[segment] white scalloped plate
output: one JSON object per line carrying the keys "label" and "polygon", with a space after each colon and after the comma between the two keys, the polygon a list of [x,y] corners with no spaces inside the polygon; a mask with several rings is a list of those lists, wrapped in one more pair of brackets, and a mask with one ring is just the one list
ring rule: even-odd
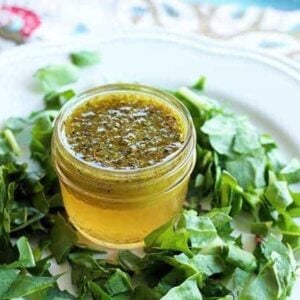
{"label": "white scalloped plate", "polygon": [[[81,49],[95,49],[100,51],[102,55],[102,63],[97,66],[84,70],[79,83],[74,86],[78,91],[107,82],[137,82],[170,88],[191,84],[200,74],[208,77],[206,92],[234,109],[247,115],[261,130],[271,133],[289,157],[295,156],[299,158],[300,150],[300,74],[298,69],[294,67],[292,61],[230,47],[223,43],[216,42],[196,36],[184,36],[164,31],[149,31],[116,32],[112,34],[104,34],[100,37],[92,37],[81,40],[74,40],[59,44],[51,44],[39,43],[20,47],[0,55],[0,124],[9,116],[16,116],[25,115],[40,107],[42,95],[35,88],[32,74],[39,68],[48,64],[66,61],[68,52]],[[300,298],[300,281],[298,280],[291,299],[295,300]],[[64,287],[69,287],[69,273],[59,280]],[[54,266],[53,271],[65,270],[66,266],[62,266],[58,268]]]}

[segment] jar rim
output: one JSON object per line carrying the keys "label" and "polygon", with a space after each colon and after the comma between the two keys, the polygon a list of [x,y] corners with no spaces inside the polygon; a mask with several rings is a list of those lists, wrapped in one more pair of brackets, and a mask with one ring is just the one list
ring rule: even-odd
{"label": "jar rim", "polygon": [[[192,137],[195,136],[192,119],[190,113],[183,103],[182,103],[173,95],[157,88],[152,87],[152,86],[128,83],[118,83],[116,84],[108,84],[99,86],[85,91],[76,96],[64,105],[55,120],[54,131],[57,137],[57,141],[60,147],[64,152],[68,159],[79,164],[80,167],[90,172],[100,172],[104,175],[120,176],[121,177],[130,175],[133,176],[137,176],[141,174],[151,173],[152,171],[157,170],[166,166],[181,154],[187,148]],[[186,131],[183,143],[180,148],[168,156],[163,160],[153,165],[141,168],[131,169],[118,169],[96,166],[76,156],[76,155],[67,144],[66,138],[63,136],[64,130],[63,131],[64,122],[73,110],[74,108],[98,95],[111,93],[115,92],[135,92],[147,94],[156,97],[160,100],[165,102],[177,109],[183,119],[183,121],[186,125]]]}

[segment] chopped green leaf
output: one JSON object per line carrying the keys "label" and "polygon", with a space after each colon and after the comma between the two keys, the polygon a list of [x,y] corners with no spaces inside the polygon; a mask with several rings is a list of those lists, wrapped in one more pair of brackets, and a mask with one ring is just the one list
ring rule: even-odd
{"label": "chopped green leaf", "polygon": [[177,220],[176,218],[171,221],[155,230],[151,233],[144,239],[146,248],[157,247],[164,249],[177,250],[188,254],[192,253],[188,247],[188,243],[189,235],[186,230],[176,230],[176,224]]}
{"label": "chopped green leaf", "polygon": [[267,236],[266,235],[268,234],[269,230],[272,226],[272,222],[258,222],[256,223],[252,223],[251,226],[251,232],[257,235]]}
{"label": "chopped green leaf", "polygon": [[124,269],[127,271],[136,271],[140,268],[142,261],[142,259],[130,251],[128,250],[123,250],[121,251],[120,251],[118,256],[119,262],[123,269]]}
{"label": "chopped green leaf", "polygon": [[233,140],[235,136],[237,128],[235,119],[233,118],[221,115],[219,115],[205,122],[201,129],[204,133],[208,134],[210,143],[214,150],[221,154],[226,155],[231,155],[231,149],[233,144]]}
{"label": "chopped green leaf", "polygon": [[174,258],[179,262],[190,267],[194,268],[196,274],[197,273],[202,273],[206,276],[210,276],[214,274],[222,273],[222,272],[226,271],[226,269],[225,264],[222,258],[218,255],[207,255],[197,254],[191,258],[187,257],[186,255],[182,253],[183,254],[177,255]]}
{"label": "chopped green leaf", "polygon": [[197,283],[197,279],[198,275],[196,274],[189,278],[180,285],[171,289],[166,295],[161,298],[161,300],[201,300],[202,296],[198,287]]}
{"label": "chopped green leaf", "polygon": [[287,182],[283,181],[275,181],[271,183],[270,183],[266,190],[265,195],[269,202],[280,212],[284,212],[287,207],[292,203],[293,203],[293,200],[290,194],[288,187]]}
{"label": "chopped green leaf", "polygon": [[178,91],[179,96],[183,97],[186,100],[195,108],[199,110],[197,111],[200,112],[205,111],[209,109],[213,106],[210,102],[206,96],[202,95],[200,96],[190,89],[186,87],[181,87]]}
{"label": "chopped green leaf", "polygon": [[280,173],[283,177],[289,184],[294,183],[300,182],[300,161],[296,159],[293,159],[293,160],[282,169],[281,169]]}
{"label": "chopped green leaf", "polygon": [[252,278],[252,274],[243,270],[239,268],[236,268],[233,272],[225,277],[222,281],[222,282],[227,289],[236,297],[234,298],[240,299],[239,296],[241,292],[248,283],[250,278]]}
{"label": "chopped green leaf", "polygon": [[27,124],[27,120],[22,118],[18,118],[10,117],[5,123],[5,128],[11,129],[10,130],[15,133],[18,132],[20,132]]}
{"label": "chopped green leaf", "polygon": [[216,238],[217,238],[217,232],[215,227],[211,220],[207,217],[197,216],[196,212],[192,211],[188,211],[184,213],[179,221],[179,227],[185,228],[189,234],[191,244],[193,248],[199,248],[203,247]]}
{"label": "chopped green leaf", "polygon": [[118,294],[130,292],[132,289],[132,288],[129,276],[125,273],[119,269],[118,268],[115,272],[108,280],[105,284],[105,287],[109,294],[112,296],[118,295]]}
{"label": "chopped green leaf", "polygon": [[198,80],[193,84],[192,88],[196,89],[197,90],[201,91],[203,90],[205,85],[206,79],[204,76],[200,76]]}
{"label": "chopped green leaf", "polygon": [[247,122],[241,122],[241,123],[237,129],[237,132],[234,141],[233,146],[233,150],[241,154],[251,153],[253,151],[260,148],[261,146],[259,138],[259,136],[253,126],[251,125]]}
{"label": "chopped green leaf", "polygon": [[79,77],[79,74],[77,68],[71,64],[58,64],[56,65],[50,65],[40,69],[34,74],[34,76],[38,81],[44,91],[49,92],[56,90],[56,89],[68,84],[73,83],[77,81]]}
{"label": "chopped green leaf", "polygon": [[31,247],[27,238],[25,237],[21,237],[16,243],[18,248],[19,254],[19,262],[22,267],[34,267],[35,265],[35,261]]}
{"label": "chopped green leaf", "polygon": [[272,270],[272,276],[275,276],[277,284],[279,288],[277,290],[278,294],[278,298],[288,296],[295,281],[295,277],[296,263],[291,250],[289,246],[286,246],[281,242],[274,235],[270,234],[262,244],[261,246],[262,252],[266,259],[273,262],[270,267]]}
{"label": "chopped green leaf", "polygon": [[249,272],[254,271],[257,267],[257,263],[255,257],[251,253],[244,250],[243,250],[237,246],[230,243],[226,248],[225,260],[231,264],[245,271]]}
{"label": "chopped green leaf", "polygon": [[159,294],[151,288],[150,288],[146,286],[137,286],[135,289],[131,298],[133,300],[157,300],[161,298]]}
{"label": "chopped green leaf", "polygon": [[21,153],[21,151],[20,147],[17,142],[14,135],[10,129],[5,129],[3,132],[3,134],[11,148],[16,155],[20,155]]}
{"label": "chopped green leaf", "polygon": [[252,300],[260,300],[262,299],[267,300],[271,300],[280,299],[278,292],[279,287],[276,281],[276,278],[274,273],[272,269],[271,268],[267,268],[266,270],[257,276],[253,277],[251,281],[246,284],[244,289],[242,291],[238,299],[245,300],[251,299]]}
{"label": "chopped green leaf", "polygon": [[255,188],[259,188],[264,187],[266,183],[265,180],[265,158],[262,152],[257,153],[252,155],[242,156],[227,160],[225,163],[226,169],[234,178],[236,178],[239,184],[243,189],[247,190]]}
{"label": "chopped green leaf", "polygon": [[95,299],[108,300],[112,300],[113,298],[107,293],[98,285],[92,281],[90,281],[88,285],[89,289],[90,289],[92,294]]}
{"label": "chopped green leaf", "polygon": [[69,252],[75,244],[77,240],[77,236],[75,231],[73,229],[65,220],[60,214],[56,218],[55,223],[51,231],[50,236],[50,249],[58,263],[62,263],[66,258]]}
{"label": "chopped green leaf", "polygon": [[18,274],[18,271],[14,269],[10,269],[0,268],[0,276],[1,280],[0,285],[0,299],[9,299],[27,296],[37,291],[41,291],[42,290],[50,287],[54,285],[56,281],[56,277],[34,277]]}
{"label": "chopped green leaf", "polygon": [[54,110],[59,110],[64,104],[75,96],[75,92],[72,90],[65,90],[67,91],[59,92],[50,92],[44,96],[44,101],[47,109]]}
{"label": "chopped green leaf", "polygon": [[100,54],[98,52],[90,51],[81,51],[79,52],[75,52],[70,54],[70,58],[73,64],[80,67],[90,66],[91,65],[98,64],[101,60]]}
{"label": "chopped green leaf", "polygon": [[[38,111],[25,118],[9,118],[0,134],[0,299],[23,298],[30,300],[51,300],[90,299],[119,300],[197,299],[281,300],[289,298],[296,279],[296,266],[295,255],[300,249],[300,226],[295,218],[300,216],[300,193],[294,183],[299,183],[300,162],[295,159],[286,165],[274,140],[268,134],[260,135],[247,120],[228,111],[214,100],[203,93],[204,79],[200,78],[193,87],[182,87],[176,92],[168,91],[185,105],[191,113],[197,136],[197,160],[189,185],[188,198],[185,202],[186,210],[147,236],[143,256],[127,250],[120,252],[117,260],[108,260],[105,253],[77,247],[77,234],[64,217],[65,213],[57,175],[54,171],[51,158],[51,142],[54,120],[60,108],[75,95],[72,90],[61,91],[61,86],[77,81],[78,70],[73,64],[60,64],[40,69],[35,76],[48,93],[44,98],[45,110]],[[53,255],[58,263],[67,261],[71,268],[72,284],[76,287],[77,297],[59,289],[56,278],[49,271]],[[256,249],[251,253],[242,249],[243,231],[237,238],[234,226],[243,216],[248,216],[243,225],[256,234]],[[95,52],[84,51],[71,54],[72,61],[80,67],[97,63],[100,57]],[[279,232],[283,239],[275,236],[269,232]],[[51,251],[46,257],[45,251]]]}

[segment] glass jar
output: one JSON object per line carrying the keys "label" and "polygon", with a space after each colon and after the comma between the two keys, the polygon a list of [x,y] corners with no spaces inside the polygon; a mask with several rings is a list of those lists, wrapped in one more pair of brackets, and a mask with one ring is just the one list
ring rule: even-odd
{"label": "glass jar", "polygon": [[[173,96],[165,92],[151,87],[132,84],[112,84],[92,89],[83,93],[65,105],[60,112],[56,120],[52,143],[52,157],[59,179],[65,208],[71,222],[80,233],[94,244],[112,248],[135,248],[143,245],[143,239],[154,230],[168,221],[182,210],[182,206],[186,196],[189,178],[195,164],[195,147],[196,141],[195,132],[190,114],[184,105]],[[137,169],[108,169],[94,166],[78,158],[69,150],[64,132],[64,122],[73,109],[86,101],[105,94],[122,92],[135,94],[139,93],[152,97],[175,110],[180,116],[184,125],[184,140],[180,148],[161,162],[148,167]]]}

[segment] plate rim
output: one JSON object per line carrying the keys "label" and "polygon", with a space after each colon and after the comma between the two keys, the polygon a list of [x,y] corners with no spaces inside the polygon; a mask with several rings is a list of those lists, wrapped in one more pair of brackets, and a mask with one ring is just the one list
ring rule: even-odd
{"label": "plate rim", "polygon": [[227,41],[222,41],[203,36],[193,33],[185,34],[172,30],[158,28],[156,29],[138,29],[112,30],[101,33],[101,37],[93,35],[89,35],[82,37],[75,37],[69,38],[63,41],[39,41],[32,43],[24,44],[11,49],[6,50],[0,54],[0,67],[7,64],[11,61],[20,60],[28,55],[37,54],[43,49],[47,49],[53,51],[57,51],[57,49],[65,49],[79,47],[85,43],[101,44],[113,42],[119,40],[137,39],[146,40],[168,41],[168,42],[192,47],[204,52],[248,60],[261,64],[281,72],[293,80],[300,84],[300,65],[291,59],[274,53],[267,53],[262,50],[256,49],[247,49],[231,44]]}

